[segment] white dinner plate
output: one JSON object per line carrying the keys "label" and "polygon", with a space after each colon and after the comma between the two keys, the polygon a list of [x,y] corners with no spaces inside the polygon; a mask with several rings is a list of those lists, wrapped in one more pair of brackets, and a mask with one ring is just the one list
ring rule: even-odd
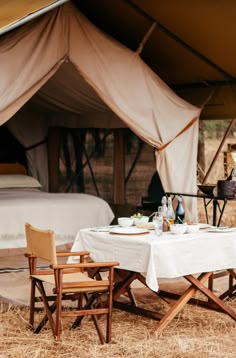
{"label": "white dinner plate", "polygon": [[212,227],[210,228],[206,231],[211,232],[215,232],[220,233],[218,232],[225,233],[231,232],[236,230],[236,228],[222,227]]}
{"label": "white dinner plate", "polygon": [[111,235],[112,234],[129,235],[136,235],[143,234],[147,234],[150,232],[147,229],[134,227],[125,228],[119,227],[117,227],[110,230]]}
{"label": "white dinner plate", "polygon": [[109,231],[115,227],[114,225],[107,225],[109,226],[105,226],[95,227],[91,228],[90,231],[99,232],[111,232]]}

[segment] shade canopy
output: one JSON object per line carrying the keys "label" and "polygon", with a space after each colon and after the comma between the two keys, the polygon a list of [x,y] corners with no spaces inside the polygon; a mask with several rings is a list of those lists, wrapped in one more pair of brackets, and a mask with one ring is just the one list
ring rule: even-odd
{"label": "shade canopy", "polygon": [[[101,127],[127,126],[146,142],[156,148],[157,168],[166,191],[183,191],[196,192],[196,168],[199,108],[182,99],[164,83],[162,79],[147,66],[140,57],[139,52],[134,52],[103,33],[84,17],[72,3],[69,2],[1,36],[0,41],[0,73],[1,77],[0,90],[0,124],[7,122],[9,127],[25,146],[34,146],[35,142],[41,142],[52,124],[82,127],[86,126]],[[42,144],[28,152],[32,172],[35,176],[40,173],[42,183],[46,166],[39,171],[40,156],[46,156],[46,145]],[[191,210],[195,212],[196,207],[193,203]]]}

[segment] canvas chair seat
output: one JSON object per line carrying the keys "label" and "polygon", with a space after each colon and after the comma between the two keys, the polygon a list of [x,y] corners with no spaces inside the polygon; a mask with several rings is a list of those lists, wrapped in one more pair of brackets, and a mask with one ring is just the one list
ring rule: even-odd
{"label": "canvas chair seat", "polygon": [[[26,255],[28,259],[29,265],[31,284],[30,309],[30,317],[29,322],[35,333],[39,333],[48,321],[56,339],[60,341],[61,333],[61,321],[63,317],[75,317],[72,328],[76,328],[81,325],[82,320],[86,315],[91,315],[101,343],[109,343],[111,339],[112,313],[114,274],[114,267],[120,264],[117,262],[86,262],[85,258],[89,258],[90,253],[86,251],[82,252],[69,252],[57,253],[56,249],[54,232],[50,230],[42,230],[35,228],[26,222],[25,227],[27,246],[27,251]],[[44,308],[45,314],[40,323],[34,329],[34,319],[37,303]],[[79,257],[79,263],[74,264],[58,263],[58,258],[67,258],[70,256],[75,256]],[[97,318],[101,315],[106,315],[106,333],[105,336]],[[49,262],[49,269],[42,269],[37,266],[39,259]],[[108,278],[103,280],[100,271],[106,269]],[[52,288],[52,294],[48,295],[48,283]],[[67,302],[66,309],[62,303],[66,300]],[[68,310],[68,302],[71,302],[71,304]],[[77,299],[77,305],[74,304]]]}
{"label": "canvas chair seat", "polygon": [[[64,274],[62,283],[69,283],[73,284],[73,282],[77,282],[76,283],[80,282],[82,286],[78,287],[74,287],[72,284],[71,287],[72,288],[62,289],[62,293],[77,292],[75,293],[82,292],[93,292],[100,291],[98,292],[104,291],[104,292],[108,290],[109,285],[105,286],[102,288],[98,286],[96,286],[96,280],[89,277],[88,275],[81,272],[75,272],[77,273]],[[53,285],[55,290],[55,279],[54,275],[32,275],[31,277],[44,282],[48,284]],[[94,282],[94,286],[89,287],[87,286],[83,286],[83,284],[85,284],[89,282]]]}

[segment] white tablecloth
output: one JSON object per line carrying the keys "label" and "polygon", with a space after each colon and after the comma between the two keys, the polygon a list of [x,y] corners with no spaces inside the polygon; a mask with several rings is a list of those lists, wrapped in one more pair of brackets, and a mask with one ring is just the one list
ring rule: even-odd
{"label": "white tablecloth", "polygon": [[[139,235],[115,235],[108,232],[94,232],[89,229],[79,230],[71,251],[78,251],[85,250],[90,251],[93,261],[116,261],[120,262],[119,268],[142,273],[145,273],[147,285],[154,291],[158,291],[158,282],[157,278],[170,278],[181,277],[188,274],[194,274],[203,272],[207,272],[236,267],[236,231],[225,233],[212,233],[204,231],[194,234],[174,235],[170,233],[164,233],[161,237],[157,237],[154,233]],[[74,262],[72,258],[70,262]]]}

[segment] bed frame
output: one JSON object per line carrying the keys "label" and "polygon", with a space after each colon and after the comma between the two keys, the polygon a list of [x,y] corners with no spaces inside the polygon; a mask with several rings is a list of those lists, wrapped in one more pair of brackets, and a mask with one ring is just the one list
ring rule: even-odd
{"label": "bed frame", "polygon": [[21,164],[17,162],[15,163],[0,163],[0,174],[22,174],[27,175],[27,171],[25,167]]}

